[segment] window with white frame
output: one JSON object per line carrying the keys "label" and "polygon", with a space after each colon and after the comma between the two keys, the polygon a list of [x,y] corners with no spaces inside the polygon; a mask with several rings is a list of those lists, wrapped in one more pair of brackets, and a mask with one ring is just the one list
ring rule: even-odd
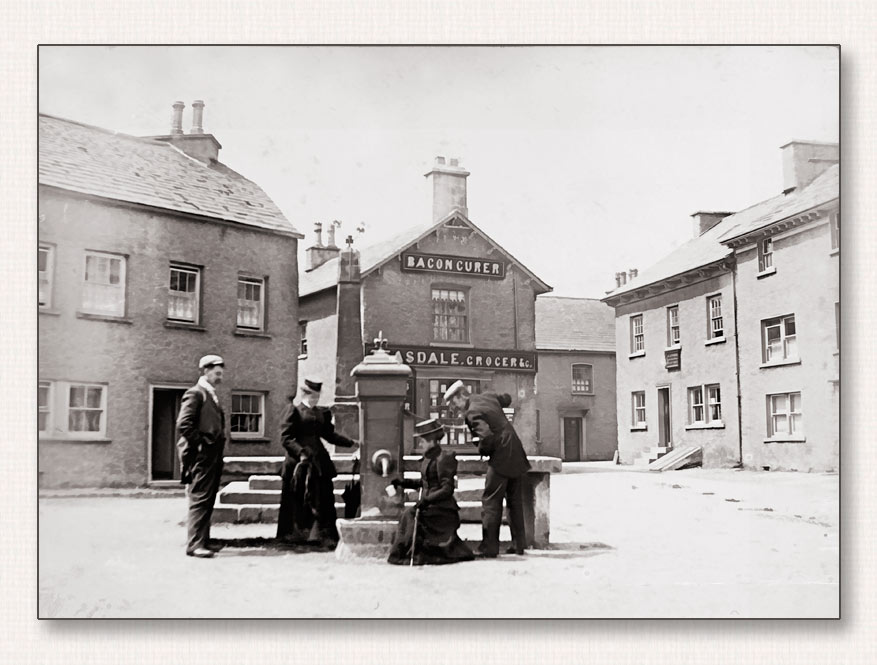
{"label": "window with white frame", "polygon": [[641,315],[630,316],[631,353],[635,353],[644,351],[644,339],[643,316]]}
{"label": "window with white frame", "polygon": [[264,394],[255,392],[233,392],[230,422],[230,432],[234,438],[257,438],[264,436]]}
{"label": "window with white frame", "polygon": [[433,341],[459,342],[464,343],[469,341],[469,322],[466,291],[461,289],[445,288],[432,288],[431,292],[433,308]]}
{"label": "window with white frame", "polygon": [[45,381],[39,381],[38,390],[38,433],[45,433],[51,430],[51,416],[52,388],[51,382]]}
{"label": "window with white frame", "polygon": [[678,346],[681,342],[679,319],[678,306],[669,306],[667,310],[668,342],[668,346]]}
{"label": "window with white frame", "polygon": [[91,251],[85,251],[85,268],[83,290],[82,309],[83,313],[121,317],[125,315],[126,258],[120,255]]}
{"label": "window with white frame", "polygon": [[645,395],[645,391],[632,392],[632,426],[636,428],[642,428],[646,426],[646,416]]}
{"label": "window with white frame", "polygon": [[238,303],[237,326],[244,329],[253,330],[262,330],[264,323],[264,280],[260,278],[246,277],[238,277]]}
{"label": "window with white frame", "polygon": [[54,246],[40,243],[38,249],[38,273],[39,277],[38,288],[38,303],[40,308],[49,308],[52,304],[52,294],[54,263]]}
{"label": "window with white frame", "polygon": [[831,250],[839,249],[840,243],[840,237],[839,214],[838,212],[834,212],[829,215],[830,228],[831,246]]}
{"label": "window with white frame", "polygon": [[773,252],[773,237],[762,238],[758,243],[758,261],[759,273],[767,270],[773,266],[772,256]]}
{"label": "window with white frame", "polygon": [[709,384],[688,388],[688,425],[722,425],[721,410],[721,393],[719,384]]}
{"label": "window with white frame", "polygon": [[106,435],[107,385],[92,383],[44,380],[39,382],[38,391],[38,431],[40,436],[64,439],[103,439]]}
{"label": "window with white frame", "polygon": [[767,407],[768,413],[767,432],[768,438],[777,438],[785,436],[803,436],[802,404],[800,392],[773,394],[767,396]]}
{"label": "window with white frame", "polygon": [[200,306],[200,276],[201,272],[199,268],[174,264],[170,265],[169,280],[168,303],[167,318],[172,321],[191,323],[197,324],[199,320]]}
{"label": "window with white frame", "polygon": [[299,323],[300,333],[300,355],[307,355],[308,351],[307,328],[307,321],[303,321]]}
{"label": "window with white frame", "polygon": [[591,364],[576,363],[571,366],[572,372],[572,394],[588,394],[593,393],[593,369]]}
{"label": "window with white frame", "polygon": [[798,354],[796,338],[796,328],[794,315],[785,316],[762,321],[763,339],[763,358],[765,363],[787,360],[794,360],[798,358]]}
{"label": "window with white frame", "polygon": [[708,327],[708,339],[720,339],[724,338],[724,328],[722,310],[722,294],[707,297]]}

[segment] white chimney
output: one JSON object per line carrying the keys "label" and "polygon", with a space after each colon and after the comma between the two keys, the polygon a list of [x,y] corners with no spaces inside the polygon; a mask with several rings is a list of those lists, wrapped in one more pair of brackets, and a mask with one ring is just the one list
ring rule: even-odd
{"label": "white chimney", "polygon": [[428,178],[432,175],[433,185],[433,221],[438,221],[454,211],[459,211],[464,215],[468,216],[467,199],[467,187],[466,178],[471,174],[460,166],[457,158],[450,159],[450,164],[446,164],[444,156],[438,156],[431,171],[424,175]]}
{"label": "white chimney", "polygon": [[839,145],[835,143],[824,143],[809,141],[793,141],[781,146],[783,163],[783,192],[787,193],[804,188],[831,166],[839,162]]}

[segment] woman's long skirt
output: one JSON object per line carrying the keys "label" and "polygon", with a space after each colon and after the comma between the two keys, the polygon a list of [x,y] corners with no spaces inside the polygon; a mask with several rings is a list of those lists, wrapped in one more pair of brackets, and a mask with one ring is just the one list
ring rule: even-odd
{"label": "woman's long skirt", "polygon": [[[453,508],[431,505],[420,511],[417,520],[417,536],[413,556],[415,565],[440,565],[475,559],[473,551],[457,535],[457,530],[460,526],[459,511]],[[411,548],[415,519],[413,506],[403,513],[393,542],[388,560],[391,564],[406,565],[411,563],[412,552]]]}

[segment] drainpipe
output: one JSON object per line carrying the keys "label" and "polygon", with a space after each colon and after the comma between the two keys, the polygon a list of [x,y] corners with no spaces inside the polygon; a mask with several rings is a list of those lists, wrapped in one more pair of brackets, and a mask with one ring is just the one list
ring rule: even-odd
{"label": "drainpipe", "polygon": [[736,290],[737,276],[737,265],[735,259],[732,266],[732,282],[734,325],[735,372],[736,376],[737,409],[738,429],[738,448],[739,456],[738,465],[743,468],[743,449],[742,426],[742,399],[740,379],[740,363],[738,309],[738,302]]}

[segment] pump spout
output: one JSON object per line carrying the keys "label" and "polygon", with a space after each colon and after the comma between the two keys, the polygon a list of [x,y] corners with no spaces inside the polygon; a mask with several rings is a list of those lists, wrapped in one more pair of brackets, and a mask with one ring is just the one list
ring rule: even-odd
{"label": "pump spout", "polygon": [[373,471],[385,478],[389,477],[390,473],[395,470],[395,465],[391,453],[385,449],[381,449],[372,454],[371,463]]}

